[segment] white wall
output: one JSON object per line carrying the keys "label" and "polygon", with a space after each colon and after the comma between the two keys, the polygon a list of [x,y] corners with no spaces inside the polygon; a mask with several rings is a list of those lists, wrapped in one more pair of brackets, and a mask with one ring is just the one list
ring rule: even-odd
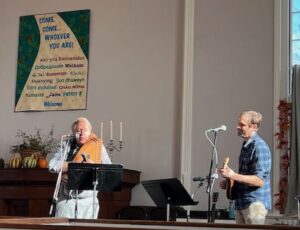
{"label": "white wall", "polygon": [[[77,116],[86,116],[94,125],[95,133],[100,134],[100,121],[106,121],[106,128],[110,120],[124,122],[124,149],[119,153],[114,153],[113,162],[123,163],[125,167],[142,171],[141,180],[174,177],[179,177],[180,165],[180,142],[182,82],[182,61],[184,6],[184,1],[176,0],[53,0],[49,1],[29,0],[0,0],[0,25],[1,29],[0,44],[0,65],[1,73],[0,98],[2,126],[3,131],[0,135],[0,157],[9,159],[9,146],[16,143],[15,135],[18,129],[29,132],[37,128],[47,131],[54,125],[57,137],[64,133],[69,133],[71,123]],[[234,158],[238,153],[240,141],[235,134],[235,124],[238,114],[245,109],[257,109],[263,113],[265,120],[261,131],[271,145],[272,140],[273,54],[273,0],[196,0],[195,37],[195,61],[193,147],[193,154],[192,172],[193,176],[205,175],[208,170],[208,163],[210,159],[210,147],[203,134],[204,130],[225,123],[230,130],[220,136],[218,145],[221,161],[223,156],[228,153]],[[91,9],[90,56],[88,95],[87,110],[73,111],[14,113],[15,84],[16,80],[19,16],[76,10],[78,9]],[[134,189],[132,204],[153,204],[140,185]],[[205,193],[200,196],[201,204],[199,209],[206,209],[207,198]],[[222,205],[227,204],[224,198]],[[108,130],[104,130],[108,137]]]}
{"label": "white wall", "polygon": [[[256,110],[261,112],[264,118],[260,131],[261,136],[265,138],[271,149],[273,144],[273,22],[273,0],[262,1],[258,0],[211,0],[198,0],[196,4],[195,51],[195,71],[194,86],[193,141],[192,176],[203,176],[208,175],[212,152],[212,148],[204,134],[204,130],[225,124],[228,128],[226,132],[219,133],[217,140],[217,147],[219,159],[219,166],[222,166],[225,155],[230,157],[230,166],[237,169],[239,151],[243,140],[236,135],[236,125],[239,114],[245,110]],[[220,191],[218,207],[228,207],[228,201],[225,197],[225,192],[219,190],[219,179],[214,186],[213,191]],[[207,196],[205,188],[201,188],[195,199],[200,201],[201,208],[207,208]],[[194,190],[198,184],[194,183]]]}

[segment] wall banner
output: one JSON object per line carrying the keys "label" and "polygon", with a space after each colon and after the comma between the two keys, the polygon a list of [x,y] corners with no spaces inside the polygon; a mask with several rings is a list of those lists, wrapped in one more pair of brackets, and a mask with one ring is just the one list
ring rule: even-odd
{"label": "wall banner", "polygon": [[29,111],[77,110],[80,109],[86,109],[88,74],[89,34],[90,14],[90,10],[80,10],[78,11],[66,12],[27,16],[20,17],[17,73],[15,105],[15,112]]}

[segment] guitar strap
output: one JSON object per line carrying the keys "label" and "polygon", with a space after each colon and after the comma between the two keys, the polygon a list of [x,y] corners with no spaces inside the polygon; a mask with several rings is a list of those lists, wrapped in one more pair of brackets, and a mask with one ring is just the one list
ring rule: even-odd
{"label": "guitar strap", "polygon": [[71,144],[70,151],[68,152],[66,161],[68,162],[72,162],[74,158],[79,150],[79,146],[76,145],[76,143],[75,139],[73,139]]}

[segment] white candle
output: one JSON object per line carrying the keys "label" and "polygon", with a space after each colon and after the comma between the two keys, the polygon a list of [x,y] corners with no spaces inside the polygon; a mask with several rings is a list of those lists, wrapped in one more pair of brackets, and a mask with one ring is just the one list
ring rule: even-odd
{"label": "white candle", "polygon": [[110,140],[113,140],[113,123],[114,122],[110,121]]}
{"label": "white candle", "polygon": [[120,141],[122,141],[122,130],[123,126],[122,122],[120,122]]}
{"label": "white candle", "polygon": [[100,131],[100,138],[103,139],[103,122],[101,122]]}

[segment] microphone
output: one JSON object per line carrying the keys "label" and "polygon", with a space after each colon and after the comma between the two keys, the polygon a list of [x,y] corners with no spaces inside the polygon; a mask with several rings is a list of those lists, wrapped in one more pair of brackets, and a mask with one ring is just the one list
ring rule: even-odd
{"label": "microphone", "polygon": [[75,137],[73,134],[65,134],[61,136],[63,137],[61,138],[66,139],[71,139]]}
{"label": "microphone", "polygon": [[[203,177],[197,177],[193,178],[193,180],[194,182],[199,181],[201,182],[204,181],[208,180],[210,178],[207,176]],[[219,177],[217,173],[215,173],[211,175],[211,179],[218,179],[218,177]]]}
{"label": "microphone", "polygon": [[194,182],[199,181],[201,182],[207,180],[207,176],[203,177],[197,177],[193,178],[193,180]]}
{"label": "microphone", "polygon": [[211,178],[214,179],[218,179],[219,177],[217,173],[215,173],[211,175]]}
{"label": "microphone", "polygon": [[206,132],[213,132],[226,131],[227,129],[228,128],[224,125],[220,125],[222,126],[212,129],[207,129]]}

